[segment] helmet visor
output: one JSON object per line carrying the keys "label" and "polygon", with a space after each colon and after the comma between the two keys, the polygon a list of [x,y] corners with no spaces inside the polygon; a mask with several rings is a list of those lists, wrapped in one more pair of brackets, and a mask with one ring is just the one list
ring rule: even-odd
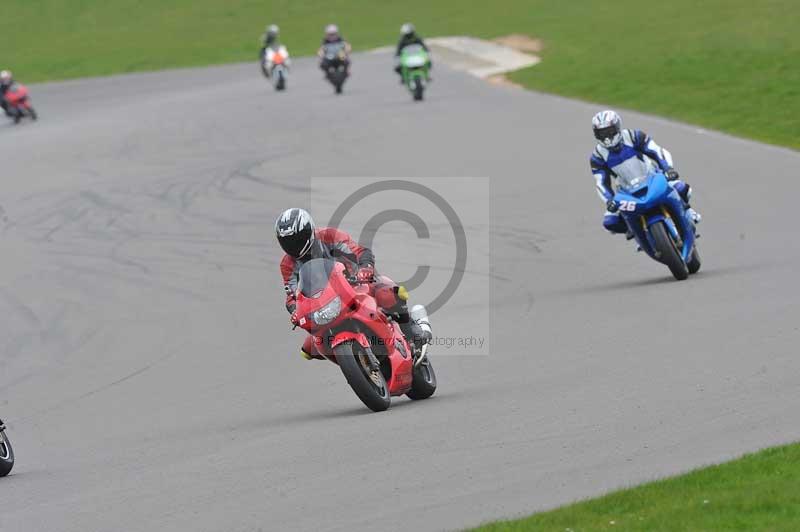
{"label": "helmet visor", "polygon": [[313,237],[311,227],[293,234],[279,236],[279,244],[286,253],[296,258],[302,257],[306,253],[307,253],[311,245]]}
{"label": "helmet visor", "polygon": [[606,139],[611,139],[620,132],[619,126],[613,125],[602,128],[594,128],[594,135],[597,140],[602,141]]}

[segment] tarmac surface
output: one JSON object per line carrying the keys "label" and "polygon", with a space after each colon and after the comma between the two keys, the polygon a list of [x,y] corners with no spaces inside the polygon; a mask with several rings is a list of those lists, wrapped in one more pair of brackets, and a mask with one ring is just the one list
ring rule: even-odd
{"label": "tarmac surface", "polygon": [[[0,243],[0,411],[18,455],[14,473],[0,482],[2,532],[342,530],[450,530],[542,509],[800,438],[800,288],[800,247],[792,215],[800,192],[800,154],[622,110],[626,126],[644,129],[673,153],[678,169],[695,188],[694,205],[704,215],[699,246],[705,265],[686,282],[673,281],[668,270],[601,229],[603,206],[596,196],[587,161],[593,145],[589,119],[601,106],[489,84],[438,65],[424,103],[414,103],[393,75],[389,54],[358,54],[344,95],[336,97],[310,59],[296,60],[286,93],[272,92],[255,65],[238,65],[46,84],[31,87],[40,122],[0,125],[2,176]],[[272,234],[274,218],[286,207],[308,204],[315,176],[424,177],[451,178],[453,194],[467,195],[460,176],[488,177],[491,191],[471,204],[488,224],[468,226],[467,237],[488,237],[489,246],[469,248],[480,260],[468,275],[489,294],[450,302],[431,318],[437,335],[458,336],[472,315],[492,315],[469,329],[489,338],[486,356],[452,356],[433,350],[440,390],[427,402],[395,398],[391,410],[373,415],[359,402],[334,364],[302,360],[296,352],[303,335],[289,328],[277,266],[281,256]],[[398,224],[376,238],[378,266],[392,275],[424,246],[431,265],[447,269],[453,249],[422,242]]]}

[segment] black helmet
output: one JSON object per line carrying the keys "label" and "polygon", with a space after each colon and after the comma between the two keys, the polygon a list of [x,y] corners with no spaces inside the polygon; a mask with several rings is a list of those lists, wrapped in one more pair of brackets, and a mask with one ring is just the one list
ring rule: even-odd
{"label": "black helmet", "polygon": [[283,250],[289,255],[295,258],[301,258],[310,250],[315,240],[315,228],[313,220],[308,212],[303,209],[297,208],[290,208],[283,212],[276,221],[275,226],[276,237]]}

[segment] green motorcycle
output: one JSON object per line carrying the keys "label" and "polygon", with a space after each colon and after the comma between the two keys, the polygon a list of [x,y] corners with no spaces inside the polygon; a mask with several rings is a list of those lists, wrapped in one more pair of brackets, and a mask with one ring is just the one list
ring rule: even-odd
{"label": "green motorcycle", "polygon": [[402,49],[400,57],[400,66],[402,79],[404,84],[412,94],[415,101],[422,101],[425,87],[429,79],[430,58],[428,53],[421,45],[413,44]]}

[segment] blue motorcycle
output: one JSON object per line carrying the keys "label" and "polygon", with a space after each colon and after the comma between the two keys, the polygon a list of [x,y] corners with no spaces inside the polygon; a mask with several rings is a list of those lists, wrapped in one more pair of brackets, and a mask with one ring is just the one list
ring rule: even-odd
{"label": "blue motorcycle", "polygon": [[694,224],[677,191],[671,186],[663,173],[656,172],[647,176],[631,178],[618,177],[618,192],[613,196],[622,216],[641,249],[653,259],[666,265],[677,280],[684,280],[701,269],[701,260],[696,245],[696,232]]}

